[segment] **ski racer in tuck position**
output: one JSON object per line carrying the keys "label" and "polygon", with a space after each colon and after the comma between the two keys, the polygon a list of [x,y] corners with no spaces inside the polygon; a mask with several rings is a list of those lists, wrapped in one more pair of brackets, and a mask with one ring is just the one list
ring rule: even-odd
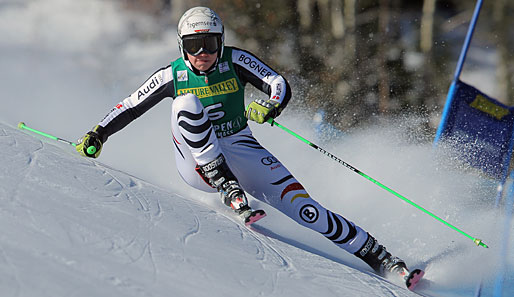
{"label": "ski racer in tuck position", "polygon": [[[213,10],[205,7],[195,7],[185,12],[178,24],[178,45],[182,56],[154,73],[139,89],[119,103],[90,131],[80,141],[76,148],[81,155],[94,158],[98,157],[104,144],[110,136],[126,126],[165,98],[173,98],[171,123],[176,162],[180,175],[186,183],[197,189],[208,192],[220,192],[223,203],[232,208],[248,225],[265,216],[264,211],[250,208],[245,192],[279,210],[301,225],[319,232],[336,245],[362,259],[380,275],[390,273],[409,274],[404,261],[393,256],[368,233],[344,217],[325,208],[313,199],[282,163],[253,137],[247,121],[251,120],[261,124],[280,115],[292,96],[290,86],[284,78],[248,51],[224,45],[224,29],[221,19]],[[269,99],[258,99],[250,103],[246,111],[244,104],[244,88],[248,82],[267,95]],[[91,145],[97,148],[93,154],[88,149]]]}

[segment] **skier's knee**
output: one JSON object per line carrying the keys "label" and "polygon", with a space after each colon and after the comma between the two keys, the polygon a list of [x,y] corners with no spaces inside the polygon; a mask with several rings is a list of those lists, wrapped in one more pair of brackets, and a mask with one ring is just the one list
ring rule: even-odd
{"label": "skier's knee", "polygon": [[188,112],[198,113],[202,111],[203,110],[203,106],[200,101],[196,95],[189,93],[187,93],[182,95],[175,98],[173,102],[173,109],[177,112],[183,110],[190,111]]}

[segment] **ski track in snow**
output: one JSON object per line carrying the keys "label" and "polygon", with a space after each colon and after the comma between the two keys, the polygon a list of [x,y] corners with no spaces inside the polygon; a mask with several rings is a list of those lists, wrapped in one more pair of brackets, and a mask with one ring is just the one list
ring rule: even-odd
{"label": "ski track in snow", "polygon": [[[342,265],[286,244],[247,228],[230,210],[211,206],[171,193],[95,161],[79,157],[65,147],[56,146],[1,124],[0,147],[5,153],[1,159],[5,167],[2,176],[6,177],[5,168],[12,172],[12,183],[4,184],[3,190],[11,194],[0,199],[0,220],[4,221],[3,229],[16,226],[13,232],[4,232],[0,237],[0,276],[10,280],[8,296],[58,296],[164,296],[172,292],[178,296],[206,296],[206,288],[210,287],[209,296],[232,296],[243,287],[252,292],[247,296],[312,296],[318,294],[325,296],[339,296],[347,294],[354,296],[410,296],[415,294],[380,278]],[[226,279],[235,276],[235,283]],[[31,267],[39,267],[32,273]]]}
{"label": "ski track in snow", "polygon": [[[107,181],[106,185],[113,183],[117,184],[119,187],[119,191],[112,196],[119,198],[123,196],[133,205],[136,207],[137,211],[143,212],[146,220],[145,226],[148,228],[142,232],[151,233],[153,228],[158,224],[162,215],[161,207],[158,198],[153,206],[152,203],[146,196],[139,191],[142,187],[141,183],[135,180],[131,176],[128,180],[128,184],[124,183],[106,168],[95,162],[93,162],[94,166],[101,169],[104,174],[111,178]],[[150,240],[144,239],[142,246],[139,247],[139,254],[135,254],[135,257],[126,251],[133,246],[137,246],[140,238],[136,236],[131,239],[122,249],[127,255],[131,259],[132,263],[139,261],[147,255],[152,267],[152,273],[155,279],[158,272],[152,250],[152,245]],[[155,207],[155,211],[153,214],[152,212]]]}

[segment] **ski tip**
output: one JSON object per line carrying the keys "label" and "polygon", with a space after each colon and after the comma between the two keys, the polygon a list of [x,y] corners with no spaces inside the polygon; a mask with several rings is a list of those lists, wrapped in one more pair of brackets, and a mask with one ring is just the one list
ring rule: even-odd
{"label": "ski tip", "polygon": [[425,273],[423,270],[419,269],[414,269],[416,270],[411,271],[407,277],[406,280],[406,285],[408,289],[412,291],[416,286],[420,280],[421,280]]}
{"label": "ski tip", "polygon": [[247,218],[245,220],[245,226],[249,226],[258,221],[266,216],[266,213],[263,211],[265,210],[254,210],[251,215]]}

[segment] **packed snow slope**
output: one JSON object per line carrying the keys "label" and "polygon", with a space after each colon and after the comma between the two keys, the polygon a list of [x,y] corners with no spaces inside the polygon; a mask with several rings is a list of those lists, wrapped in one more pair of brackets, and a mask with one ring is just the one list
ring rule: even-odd
{"label": "packed snow slope", "polygon": [[[128,12],[119,6],[122,1],[8,0],[0,2],[0,103],[0,296],[235,296],[241,293],[251,296],[403,296],[413,295],[395,282],[374,276],[368,267],[321,236],[296,224],[280,213],[253,199],[250,205],[264,208],[269,215],[256,226],[258,232],[244,228],[221,203],[217,195],[203,193],[187,187],[176,172],[170,130],[170,100],[164,101],[108,140],[98,161],[81,158],[69,147],[16,129],[17,122],[24,121],[28,126],[74,141],[98,123],[107,112],[155,71],[179,56],[174,27],[147,16]],[[469,240],[275,127],[250,123],[255,135],[300,180],[311,196],[328,208],[343,215],[371,233],[394,254],[404,259],[409,266],[427,269],[426,281],[417,293],[432,296],[473,296],[478,283],[483,282],[482,296],[492,296],[494,281],[503,261],[506,266],[504,297],[514,291],[514,240],[511,235],[509,254],[500,259],[504,209],[494,209],[495,185],[463,166],[459,166],[445,150],[434,150],[414,129],[421,119],[409,118],[387,121],[331,138],[316,132],[310,115],[288,107],[277,120],[388,186],[489,245],[489,249],[478,248]],[[294,93],[292,101],[301,101],[296,92],[303,84],[291,81]],[[226,43],[240,46],[228,32]],[[248,101],[263,95],[249,93]]]}
{"label": "packed snow slope", "polygon": [[84,159],[64,148],[31,137],[0,123],[1,179],[0,202],[0,273],[2,296],[239,296],[243,291],[245,296],[414,296],[408,291],[373,275],[341,264],[250,230],[240,223],[230,211],[204,204],[191,197],[184,197],[92,160]]}

